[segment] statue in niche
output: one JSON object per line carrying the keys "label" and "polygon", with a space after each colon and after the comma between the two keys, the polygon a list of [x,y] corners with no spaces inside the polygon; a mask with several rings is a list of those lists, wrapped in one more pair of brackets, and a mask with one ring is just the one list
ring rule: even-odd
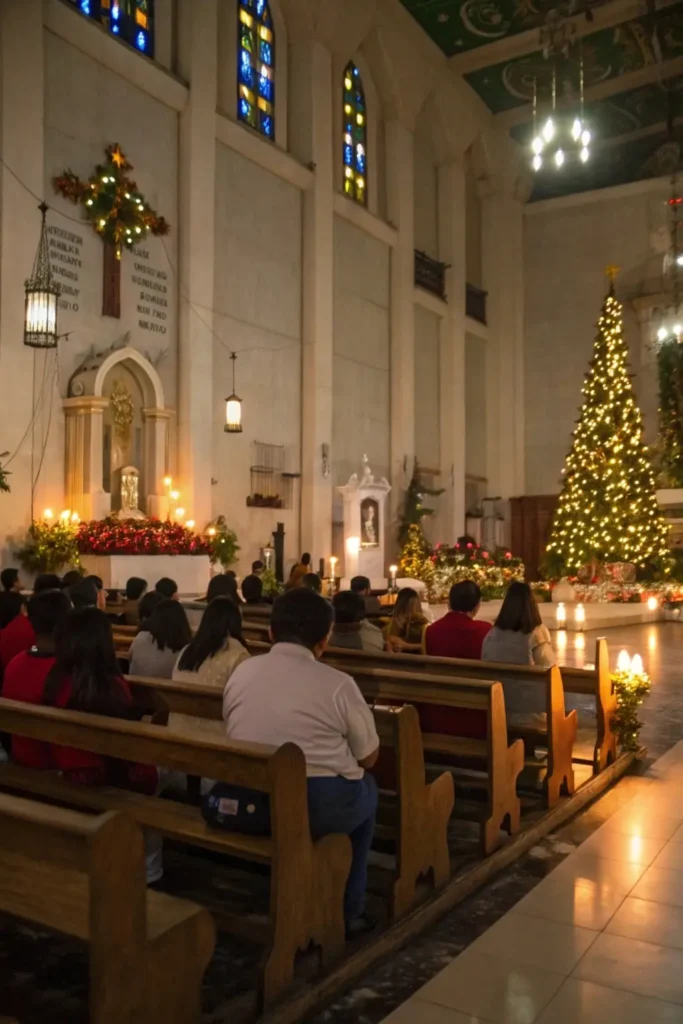
{"label": "statue in niche", "polygon": [[113,428],[114,468],[118,468],[124,464],[130,448],[132,427],[135,411],[134,400],[132,395],[123,380],[119,378],[114,383],[110,396],[111,417]]}
{"label": "statue in niche", "polygon": [[361,503],[361,547],[375,547],[379,546],[379,506],[377,500],[367,497]]}
{"label": "statue in niche", "polygon": [[135,467],[129,466],[121,469],[120,482],[120,488],[121,510],[119,514],[120,518],[125,519],[142,519],[146,518],[139,508],[139,472]]}

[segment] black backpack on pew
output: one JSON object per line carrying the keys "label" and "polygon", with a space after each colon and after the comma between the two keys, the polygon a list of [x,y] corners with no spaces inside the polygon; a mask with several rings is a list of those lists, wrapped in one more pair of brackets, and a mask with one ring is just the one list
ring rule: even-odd
{"label": "black backpack on pew", "polygon": [[228,783],[218,782],[202,798],[201,810],[203,818],[209,826],[226,831],[257,836],[266,836],[271,834],[271,821],[268,794]]}

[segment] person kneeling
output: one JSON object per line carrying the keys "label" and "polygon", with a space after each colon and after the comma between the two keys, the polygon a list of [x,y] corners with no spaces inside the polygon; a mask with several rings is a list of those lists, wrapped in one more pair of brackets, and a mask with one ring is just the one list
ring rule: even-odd
{"label": "person kneeling", "polygon": [[368,854],[373,837],[378,795],[374,778],[365,771],[375,765],[380,751],[373,715],[351,677],[319,662],[332,630],[333,612],[329,603],[310,589],[298,588],[287,593],[275,602],[270,625],[270,637],[274,646],[268,654],[242,663],[229,679],[224,692],[223,714],[228,738],[277,746],[291,741],[300,747],[306,759],[309,819],[313,838],[335,833],[349,834],[352,846],[352,862],[346,887],[344,904],[347,938],[355,937],[373,929],[375,922],[365,912]]}

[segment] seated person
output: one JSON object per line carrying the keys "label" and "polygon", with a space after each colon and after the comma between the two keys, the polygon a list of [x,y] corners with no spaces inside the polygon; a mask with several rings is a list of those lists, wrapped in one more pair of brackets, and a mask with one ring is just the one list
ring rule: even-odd
{"label": "seated person", "polygon": [[365,603],[365,607],[366,615],[377,615],[382,612],[382,608],[379,599],[371,594],[371,583],[368,577],[358,575],[352,579],[350,585],[350,589],[362,597]]}
{"label": "seated person", "polygon": [[251,572],[252,575],[261,576],[263,572],[265,567],[263,561],[257,560],[252,563]]}
{"label": "seated person", "polygon": [[63,590],[67,590],[82,580],[83,576],[78,570],[74,569],[69,571],[62,577],[61,586]]}
{"label": "seated person", "polygon": [[107,600],[107,594],[104,588],[103,581],[99,576],[91,574],[86,577],[86,581],[90,581],[95,585],[97,592],[97,598],[96,605],[101,611],[105,611]]}
{"label": "seated person", "polygon": [[375,922],[364,914],[368,854],[373,836],[377,803],[376,781],[364,771],[373,767],[379,755],[379,742],[373,715],[351,677],[319,662],[333,625],[332,606],[320,596],[302,587],[280,597],[275,603],[270,628],[273,647],[269,653],[242,663],[232,676],[224,692],[223,714],[228,738],[272,745],[294,742],[304,753],[307,768],[310,829],[314,839],[332,833],[346,833],[351,839],[352,859],[344,903],[347,935],[356,936],[373,929]]}
{"label": "seated person", "polygon": [[138,633],[148,629],[150,619],[156,606],[164,599],[158,591],[154,590],[152,591],[147,591],[138,602]]}
{"label": "seated person", "polygon": [[70,600],[74,608],[78,609],[90,607],[98,607],[98,598],[99,592],[95,583],[91,577],[81,579],[75,584],[69,587],[67,593]]}
{"label": "seated person", "polygon": [[33,593],[36,594],[45,590],[54,589],[62,589],[62,581],[59,576],[53,573],[41,573],[35,578],[33,589]]}
{"label": "seated person", "polygon": [[138,633],[132,643],[129,653],[129,675],[136,676],[170,679],[180,651],[190,643],[192,635],[186,611],[178,601],[163,599],[156,606],[148,621],[146,629]]}
{"label": "seated person", "polygon": [[[235,669],[250,657],[242,636],[242,622],[240,610],[228,596],[217,596],[207,607],[195,636],[181,652],[177,659],[171,676],[174,681],[214,687],[223,690]],[[179,714],[171,714],[169,724],[175,728],[192,728],[205,733],[211,731],[225,735],[221,723]]]}
{"label": "seated person", "polygon": [[293,565],[289,577],[285,586],[287,590],[298,588],[302,586],[303,578],[311,572],[311,557],[310,553],[306,552],[301,555],[301,560]]}
{"label": "seated person", "polygon": [[479,586],[473,581],[465,580],[452,585],[449,595],[449,612],[438,621],[428,626],[425,632],[425,654],[434,656],[476,660],[482,660],[482,643],[491,629],[491,624],[475,620],[481,604],[481,592]]}
{"label": "seated person", "polygon": [[206,596],[204,599],[208,604],[217,597],[229,597],[235,605],[240,606],[243,602],[239,594],[236,576],[233,571],[227,571],[213,576],[209,583]]}
{"label": "seated person", "polygon": [[176,582],[170,578],[165,577],[156,582],[155,589],[163,598],[168,599],[178,600],[179,596],[178,587]]}
{"label": "seated person", "polygon": [[[57,590],[48,590],[31,597],[28,603],[28,619],[34,631],[35,641],[31,648],[16,655],[7,666],[3,680],[1,693],[4,698],[34,704],[41,704],[46,679],[56,661],[55,635],[58,628],[71,610],[71,604],[65,593]],[[16,736],[10,741],[13,761],[26,767],[37,768],[49,768],[54,766],[52,758],[50,745],[41,741]]]}
{"label": "seated person", "polygon": [[368,622],[365,618],[365,605],[362,596],[349,590],[341,591],[335,595],[332,602],[335,616],[335,621],[328,646],[349,649],[371,651],[383,651],[385,646],[384,638],[380,629]]}
{"label": "seated person", "polygon": [[311,590],[320,595],[322,591],[322,581],[320,577],[317,573],[310,572],[303,577],[302,584],[303,587]]}
{"label": "seated person", "polygon": [[385,628],[385,635],[387,643],[387,649],[395,653],[420,653],[422,649],[424,631],[428,621],[423,612],[419,594],[413,588],[402,588],[399,592],[394,607],[392,619]]}
{"label": "seated person", "polygon": [[121,610],[124,624],[129,625],[138,625],[139,621],[139,603],[141,599],[147,591],[147,581],[141,578],[136,577],[132,577],[127,580],[125,589],[123,606]]}
{"label": "seated person", "polygon": [[16,655],[26,651],[33,646],[35,639],[35,633],[27,617],[27,599],[17,592],[10,592],[4,596],[2,607],[0,611],[0,674],[6,669],[9,663]]}
{"label": "seated person", "polygon": [[21,592],[22,587],[20,579],[19,572],[16,568],[5,568],[0,574],[0,585],[2,588],[2,593]]}
{"label": "seated person", "polygon": [[244,602],[247,608],[252,607],[267,609],[271,606],[263,599],[263,584],[259,575],[252,573],[244,578],[241,589]]}
{"label": "seated person", "polygon": [[492,629],[488,634],[483,644],[482,661],[549,667],[557,664],[548,628],[543,624],[536,600],[530,586],[526,583],[517,581],[510,584],[498,616]]}

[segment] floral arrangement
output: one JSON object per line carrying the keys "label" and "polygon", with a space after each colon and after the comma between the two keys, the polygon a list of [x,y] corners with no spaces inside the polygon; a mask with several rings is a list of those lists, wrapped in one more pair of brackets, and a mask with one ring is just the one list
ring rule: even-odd
{"label": "floral arrangement", "polygon": [[32,573],[54,572],[66,566],[79,566],[79,552],[76,528],[67,521],[58,520],[53,523],[42,521],[34,521],[29,528],[22,544],[17,548],[16,555],[23,568]]}
{"label": "floral arrangement", "polygon": [[120,520],[115,517],[108,517],[103,520],[96,520],[79,524],[75,537],[79,554],[102,555],[154,555],[158,554],[177,555],[211,555],[213,550],[209,539],[201,537],[183,525],[169,521],[150,519],[141,520],[131,519]]}
{"label": "floral arrangement", "polygon": [[237,554],[240,549],[235,531],[229,528],[224,515],[219,515],[212,522],[208,524],[205,533],[209,549],[209,553],[212,564],[220,562],[225,570],[237,560]]}
{"label": "floral arrangement", "polygon": [[621,653],[617,665],[617,669],[611,676],[617,700],[617,707],[614,717],[614,721],[622,750],[636,752],[640,749],[639,734],[643,724],[638,715],[638,710],[651,688],[650,676],[644,671],[640,657],[636,655],[630,662],[625,651]]}
{"label": "floral arrangement", "polygon": [[429,558],[433,568],[433,577],[429,586],[430,599],[439,602],[446,601],[452,585],[463,580],[472,580],[480,586],[483,600],[492,600],[502,598],[509,584],[514,581],[524,579],[524,565],[521,560],[504,547],[490,552],[471,538],[463,537],[452,547],[438,543]]}
{"label": "floral arrangement", "polygon": [[275,597],[284,592],[284,587],[277,579],[275,572],[271,569],[264,569],[261,574],[261,578],[263,589],[263,595],[267,597]]}

